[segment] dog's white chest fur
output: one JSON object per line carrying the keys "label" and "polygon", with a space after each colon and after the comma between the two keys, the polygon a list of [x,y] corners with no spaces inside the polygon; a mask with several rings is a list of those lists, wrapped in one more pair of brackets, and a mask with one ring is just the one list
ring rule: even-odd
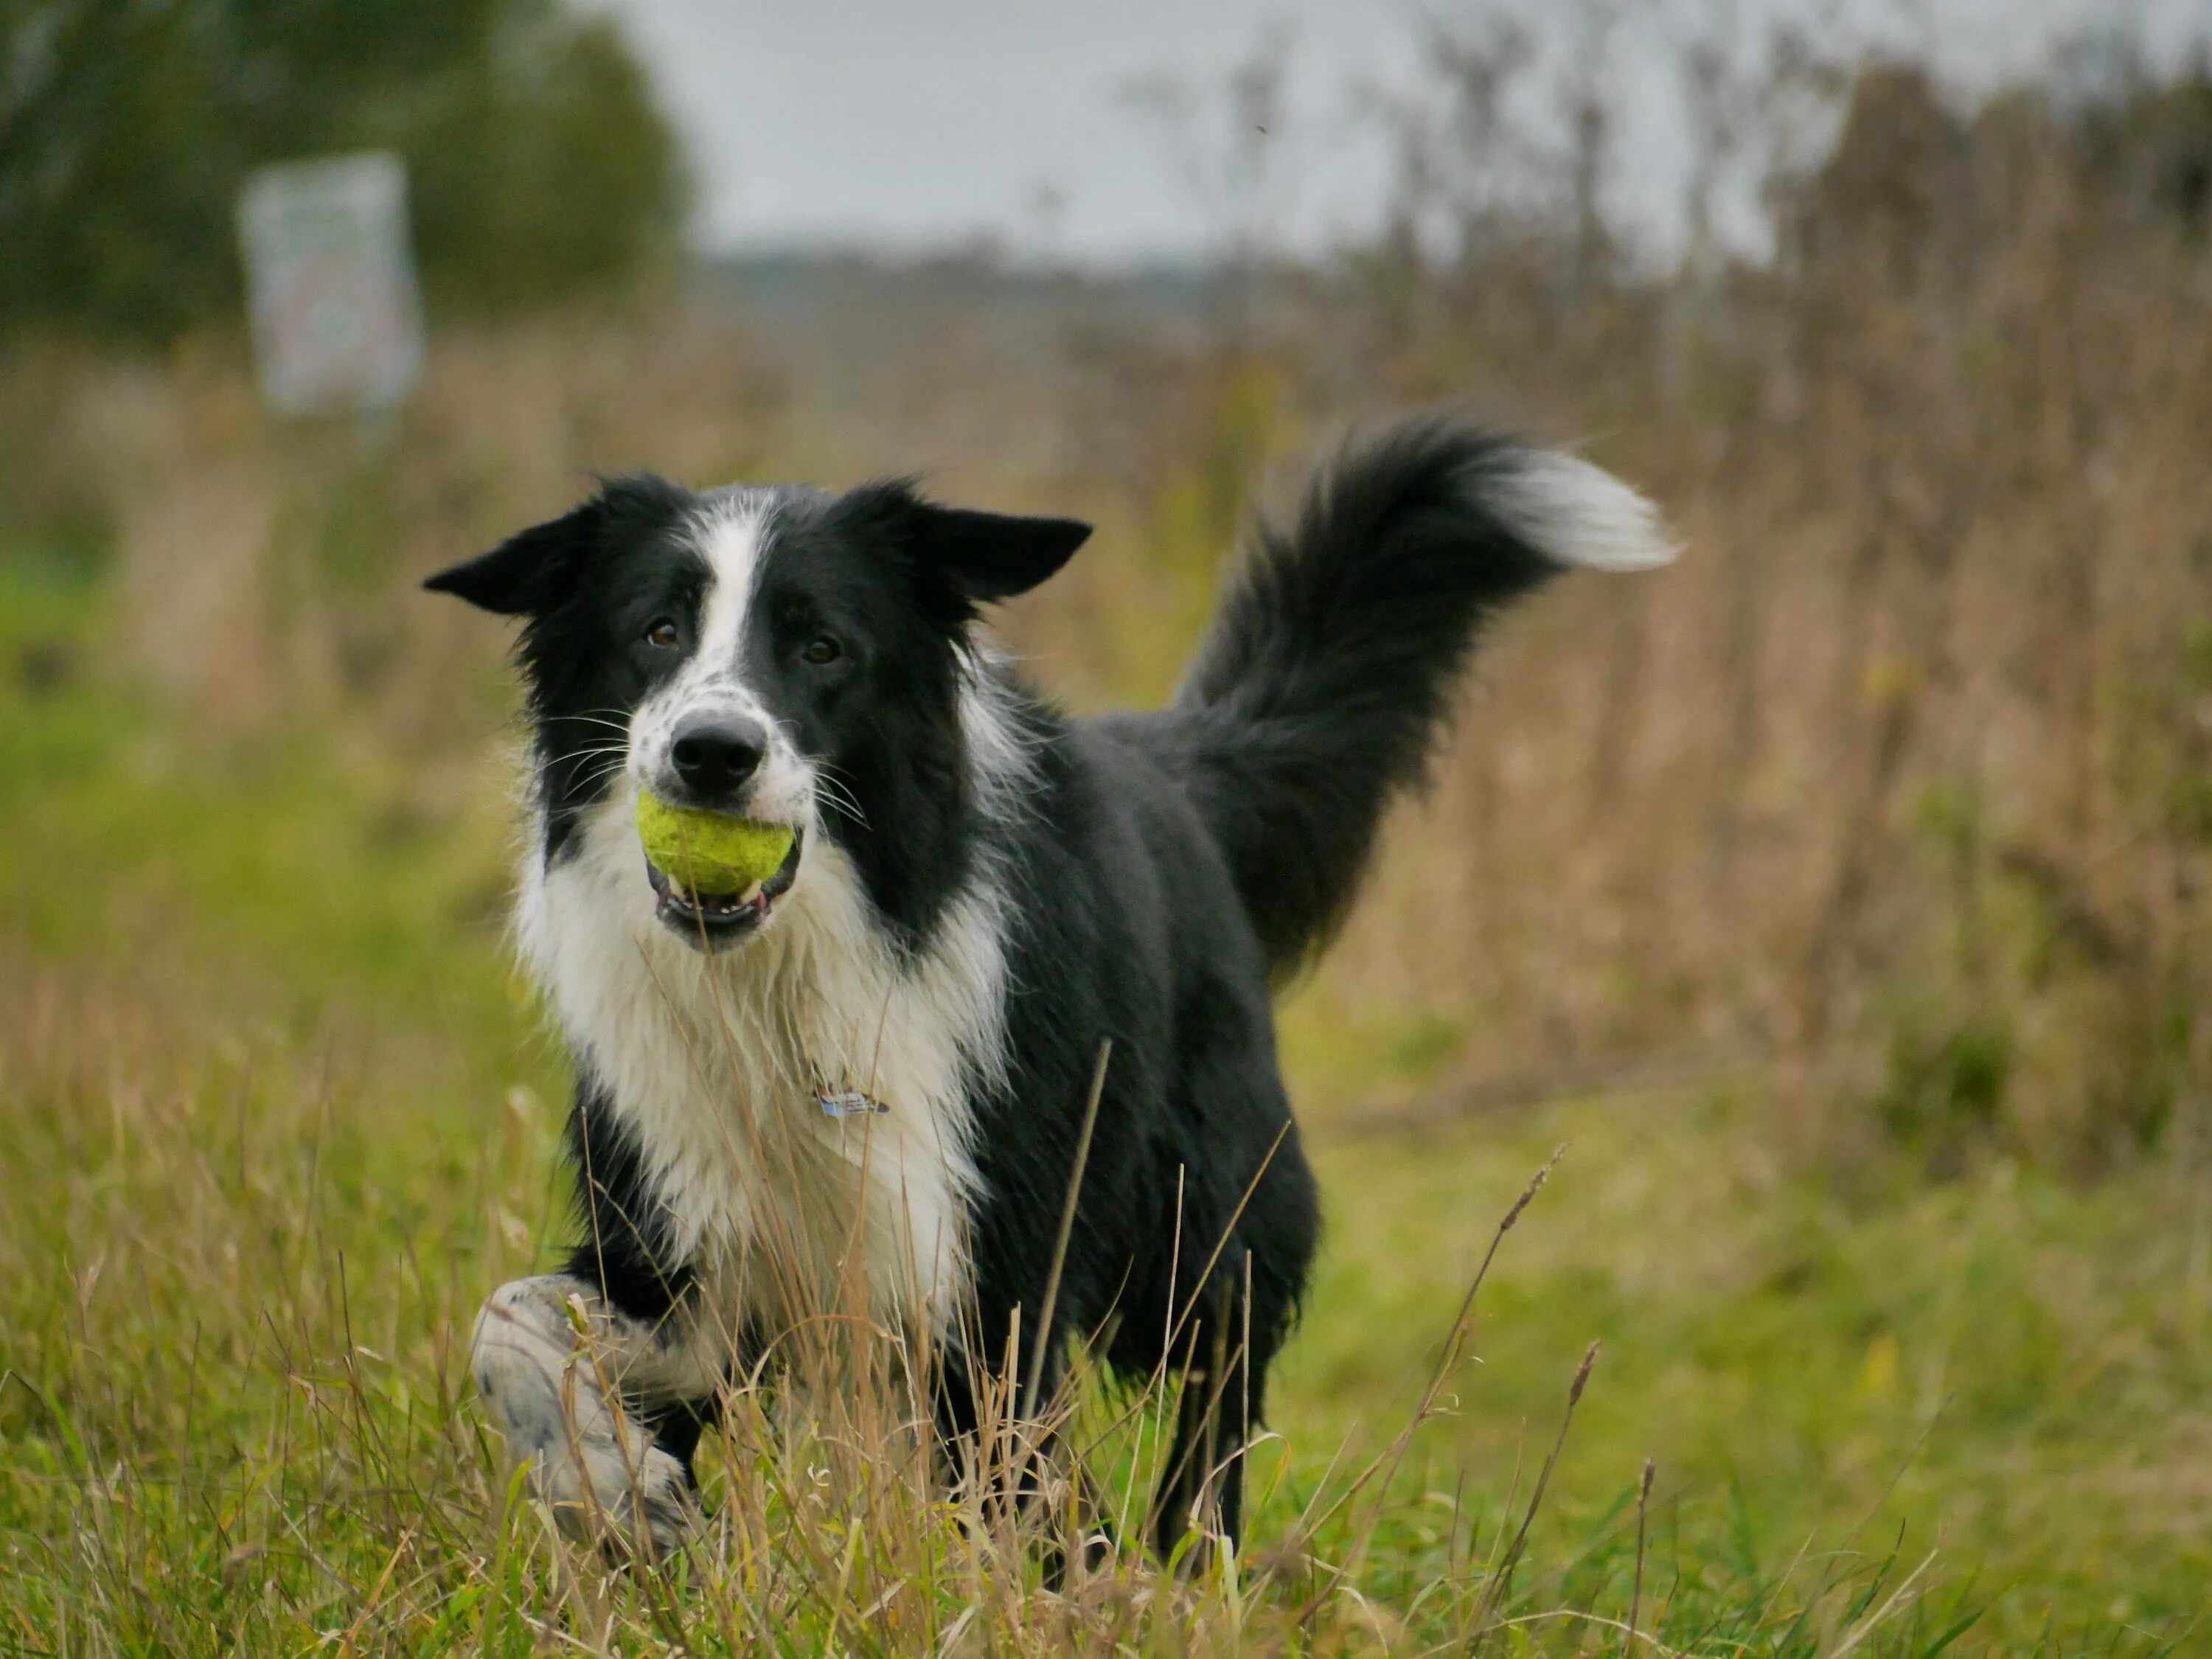
{"label": "dog's white chest fur", "polygon": [[[696,951],[658,921],[630,819],[628,790],[587,814],[574,853],[550,869],[532,859],[517,918],[522,951],[552,1001],[577,1061],[602,1084],[639,1148],[672,1220],[678,1259],[698,1271],[714,1313],[749,1313],[775,1328],[864,1294],[878,1317],[921,1320],[942,1332],[968,1285],[965,1211],[975,1186],[969,1101],[1001,1064],[1004,966],[998,907],[981,885],[957,899],[923,955],[902,963],[876,925],[849,859],[824,836],[809,839],[796,881],[763,933],[720,957]],[[861,1091],[887,1110],[833,1117],[817,1097],[824,1091]]]}

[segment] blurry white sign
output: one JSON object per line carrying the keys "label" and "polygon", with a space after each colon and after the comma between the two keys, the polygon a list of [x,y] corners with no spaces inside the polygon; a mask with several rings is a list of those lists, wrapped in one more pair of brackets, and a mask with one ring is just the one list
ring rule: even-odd
{"label": "blurry white sign", "polygon": [[385,408],[404,398],[417,374],[422,355],[422,312],[408,235],[404,164],[394,155],[372,153],[264,168],[248,179],[238,207],[260,384],[270,404],[290,414]]}

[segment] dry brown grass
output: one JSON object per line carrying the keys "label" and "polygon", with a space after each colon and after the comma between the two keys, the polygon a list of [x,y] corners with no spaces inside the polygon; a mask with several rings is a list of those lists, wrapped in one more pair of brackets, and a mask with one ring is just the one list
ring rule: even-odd
{"label": "dry brown grass", "polygon": [[1164,694],[1209,605],[1217,568],[1256,484],[1276,492],[1355,415],[1464,398],[1589,448],[1662,501],[1691,549],[1677,570],[1642,583],[1573,582],[1498,632],[1427,802],[1395,822],[1372,890],[1307,1006],[1406,1063],[1383,1103],[1477,1102],[1502,1079],[1516,1095],[1754,1066],[1781,1078],[1800,1149],[1826,1153],[1900,1139],[1944,1168],[1989,1145],[2076,1170],[2100,1167],[2175,1133],[2203,1139],[2205,843],[2212,820],[2212,480],[2201,464],[2212,407],[2204,251],[2185,231],[2117,210],[2063,130],[2002,107],[1966,127],[1902,72],[1866,79],[1838,157],[1788,196],[1777,266],[1565,295],[1541,246],[1444,262],[1386,252],[1346,276],[1283,286],[1265,325],[1234,337],[1083,322],[1012,336],[936,320],[850,362],[823,331],[794,343],[693,312],[442,338],[417,402],[389,434],[272,429],[230,356],[210,348],[158,369],[18,362],[10,382],[46,404],[37,476],[87,481],[118,528],[129,630],[113,648],[221,726],[308,714],[415,771],[434,804],[471,788],[483,749],[496,642],[476,618],[414,599],[409,579],[572,498],[594,469],[645,465],[697,482],[790,472],[837,480],[926,465],[944,493],[1091,514],[1105,532],[1066,575],[1007,618],[1007,635],[1079,706]]}

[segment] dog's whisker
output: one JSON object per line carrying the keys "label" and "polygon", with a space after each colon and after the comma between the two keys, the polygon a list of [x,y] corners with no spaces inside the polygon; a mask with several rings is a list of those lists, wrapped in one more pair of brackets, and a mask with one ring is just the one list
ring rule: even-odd
{"label": "dog's whisker", "polygon": [[824,771],[817,777],[817,786],[823,805],[865,829],[870,827],[866,814],[850,789]]}
{"label": "dog's whisker", "polygon": [[597,775],[611,776],[622,771],[629,764],[627,750],[612,750],[576,751],[541,763],[539,769],[541,775],[551,775],[556,771],[571,774],[583,769],[583,763],[597,760],[604,763],[592,769]]}

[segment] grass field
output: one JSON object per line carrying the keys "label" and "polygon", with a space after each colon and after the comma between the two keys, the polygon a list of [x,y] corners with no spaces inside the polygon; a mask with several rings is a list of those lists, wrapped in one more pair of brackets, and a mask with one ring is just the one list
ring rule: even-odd
{"label": "grass field", "polygon": [[[611,1576],[550,1539],[495,1480],[456,1346],[483,1291],[544,1257],[562,1199],[553,1155],[562,1072],[500,943],[508,813],[489,742],[472,788],[424,808],[399,752],[356,750],[303,723],[212,733],[118,672],[101,645],[116,600],[100,582],[24,554],[0,570],[0,1652],[83,1653],[623,1650],[1384,1650],[1620,1651],[1632,1599],[1653,1653],[2159,1653],[2212,1647],[2198,1620],[2212,1569],[2212,1216],[2164,1161],[2078,1188],[2000,1160],[1942,1184],[1860,1164],[1840,1187],[1771,1150],[1757,1081],[1425,1115],[1422,1029],[1346,1011],[1322,981],[1289,1002],[1285,1046],[1328,1194],[1328,1238],[1305,1326],[1284,1362],[1247,1583],[1214,1569],[1175,1591],[1130,1561],[1060,1597],[1035,1589],[1036,1559],[991,1552],[962,1516],[908,1495],[891,1527],[849,1485],[869,1482],[801,1425],[732,1436],[708,1465],[729,1554],[684,1577]],[[1469,1352],[1389,1482],[1303,1530],[1408,1423],[1497,1219],[1559,1145],[1567,1149],[1485,1284]],[[1510,1583],[1498,1576],[1590,1342],[1603,1344]],[[1639,1558],[1638,1479],[1656,1460]]]}

